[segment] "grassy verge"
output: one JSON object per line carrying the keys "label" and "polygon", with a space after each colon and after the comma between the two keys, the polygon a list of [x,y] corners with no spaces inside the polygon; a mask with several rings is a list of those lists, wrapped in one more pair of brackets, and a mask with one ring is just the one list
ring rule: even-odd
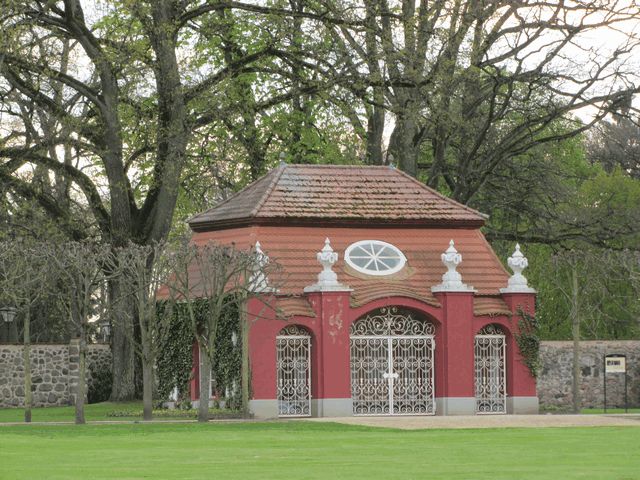
{"label": "grassy verge", "polygon": [[0,478],[94,479],[175,478],[186,479],[234,478],[376,479],[530,479],[636,479],[640,470],[640,428],[567,428],[405,431],[297,421],[293,422],[223,424],[135,424],[115,425],[4,427],[0,429]]}
{"label": "grassy verge", "polygon": [[[142,402],[121,402],[117,403],[106,402],[95,404],[85,405],[85,414],[87,421],[128,420],[134,421],[142,419]],[[32,412],[34,422],[62,422],[74,420],[74,406],[62,407],[34,408]],[[154,410],[154,418],[161,419],[194,419],[198,416],[196,410]],[[20,422],[24,420],[22,408],[5,408],[0,410],[0,423],[7,422]],[[238,418],[239,414],[233,411],[211,409],[210,414],[211,418]]]}
{"label": "grassy verge", "polygon": [[[603,408],[590,408],[588,409],[582,409],[580,413],[587,414],[603,414],[605,413]],[[611,414],[615,413],[617,414],[621,413],[625,413],[625,408],[607,408],[607,414]],[[640,408],[629,408],[627,413],[633,413],[637,414],[640,413]]]}

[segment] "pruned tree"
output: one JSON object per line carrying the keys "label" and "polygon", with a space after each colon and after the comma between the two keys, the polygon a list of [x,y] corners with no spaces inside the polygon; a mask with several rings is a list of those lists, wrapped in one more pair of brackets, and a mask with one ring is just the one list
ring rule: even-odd
{"label": "pruned tree", "polygon": [[32,314],[35,305],[48,294],[50,270],[46,257],[42,255],[41,245],[18,239],[0,242],[0,305],[4,306],[9,305],[14,307],[23,319],[23,354],[24,376],[24,422],[31,422],[32,412],[32,382],[30,354],[31,350],[31,336],[30,329]]}
{"label": "pruned tree", "polygon": [[70,322],[75,330],[79,342],[78,383],[75,401],[75,423],[80,424],[85,424],[84,406],[87,389],[86,382],[86,356],[90,321],[94,316],[105,315],[107,310],[107,283],[111,278],[106,272],[105,267],[112,263],[112,251],[109,246],[93,242],[86,241],[82,242],[67,242],[59,244],[42,244],[42,253],[49,267],[64,285],[66,290],[63,302]]}
{"label": "pruned tree", "polygon": [[[174,271],[173,264],[176,257],[163,243],[147,246],[140,246],[132,243],[124,247],[116,249],[109,259],[110,263],[107,268],[111,273],[122,277],[122,283],[125,287],[125,300],[132,300],[135,306],[135,319],[139,336],[135,335],[130,339],[142,363],[143,383],[143,420],[152,420],[153,411],[154,369],[160,350],[165,343],[166,337],[170,332],[169,325],[173,317],[173,304],[168,298],[160,298],[161,288],[165,286],[170,275]],[[131,313],[128,309],[115,309],[126,315]],[[115,316],[111,322],[116,323],[123,320]]]}
{"label": "pruned tree", "polygon": [[[208,422],[208,412],[211,389],[211,370],[214,356],[218,325],[222,317],[231,309],[243,316],[248,301],[253,298],[260,298],[266,301],[266,279],[270,270],[278,267],[274,262],[266,263],[265,258],[260,250],[241,250],[233,245],[222,245],[211,242],[198,246],[184,242],[178,251],[179,260],[167,286],[171,298],[176,302],[182,302],[188,316],[200,354],[200,364],[198,421]],[[248,362],[243,361],[243,385],[248,393]],[[195,302],[204,302],[206,313],[200,318],[196,313]],[[242,340],[245,347],[248,329],[243,327]],[[243,392],[243,402],[249,400]]]}

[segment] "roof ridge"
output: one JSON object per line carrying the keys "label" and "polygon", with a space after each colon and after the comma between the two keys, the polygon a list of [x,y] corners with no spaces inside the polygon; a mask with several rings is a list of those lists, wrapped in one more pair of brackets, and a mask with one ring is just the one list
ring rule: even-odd
{"label": "roof ridge", "polygon": [[376,165],[354,164],[286,164],[286,167],[291,168],[299,168],[308,167],[319,168],[317,167],[326,168],[390,168],[390,165]]}
{"label": "roof ridge", "polygon": [[396,171],[418,185],[450,203],[451,203],[479,216],[484,219],[488,218],[488,215],[485,214],[451,198],[443,194],[421,182],[414,177],[403,171],[394,167]]}
{"label": "roof ridge", "polygon": [[256,216],[262,207],[273,191],[275,187],[280,179],[283,173],[288,166],[287,164],[282,164],[271,171],[275,171],[274,177],[271,181],[264,193],[261,199],[257,202],[255,207],[251,211],[250,216]]}

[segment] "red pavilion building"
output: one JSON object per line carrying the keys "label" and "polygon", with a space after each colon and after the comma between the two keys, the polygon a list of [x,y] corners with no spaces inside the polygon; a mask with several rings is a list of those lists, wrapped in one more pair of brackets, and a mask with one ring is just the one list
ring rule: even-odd
{"label": "red pavilion building", "polygon": [[[249,304],[252,411],[257,417],[312,416],[538,413],[535,380],[521,358],[513,335],[517,332],[520,309],[534,314],[535,293],[520,272],[528,265],[518,246],[508,263],[514,272],[510,277],[480,231],[486,218],[476,211],[443,196],[393,167],[281,165],[233,196],[189,220],[195,244],[234,242],[240,249],[257,245],[286,273],[274,292],[265,279],[261,287],[285,316],[284,320],[255,300]],[[195,362],[192,398],[198,400],[197,362]]]}

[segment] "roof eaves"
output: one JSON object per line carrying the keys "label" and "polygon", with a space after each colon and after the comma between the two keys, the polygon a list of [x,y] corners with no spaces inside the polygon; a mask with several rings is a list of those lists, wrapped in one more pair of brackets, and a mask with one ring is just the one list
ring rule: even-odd
{"label": "roof eaves", "polygon": [[[270,175],[278,170],[274,169],[258,180],[250,183],[238,191],[234,193],[219,203],[203,212],[194,215],[185,221],[190,225],[194,223],[198,224],[202,222],[199,218],[205,217],[212,211],[217,209],[233,200],[237,197],[245,193],[248,189],[256,187],[256,183],[263,181],[267,181]],[[266,198],[271,192],[273,188],[273,184],[270,184],[258,203],[263,204]],[[203,223],[207,223],[205,220]]]}
{"label": "roof eaves", "polygon": [[[426,185],[410,175],[403,171],[398,169],[394,169],[399,173],[414,183],[436,195],[444,200],[449,203],[466,210],[473,214],[477,215],[483,219],[483,221],[489,218],[489,215],[483,213],[444,195],[432,188]],[[389,168],[395,168],[394,166]]]}
{"label": "roof eaves", "polygon": [[257,225],[266,226],[313,227],[335,227],[356,228],[360,227],[375,228],[419,228],[481,228],[485,221],[481,219],[398,219],[382,220],[378,218],[366,218],[360,217],[356,218],[344,217],[339,218],[323,217],[258,217],[254,216],[221,220],[204,221],[189,224],[193,231],[204,231],[219,230]]}

